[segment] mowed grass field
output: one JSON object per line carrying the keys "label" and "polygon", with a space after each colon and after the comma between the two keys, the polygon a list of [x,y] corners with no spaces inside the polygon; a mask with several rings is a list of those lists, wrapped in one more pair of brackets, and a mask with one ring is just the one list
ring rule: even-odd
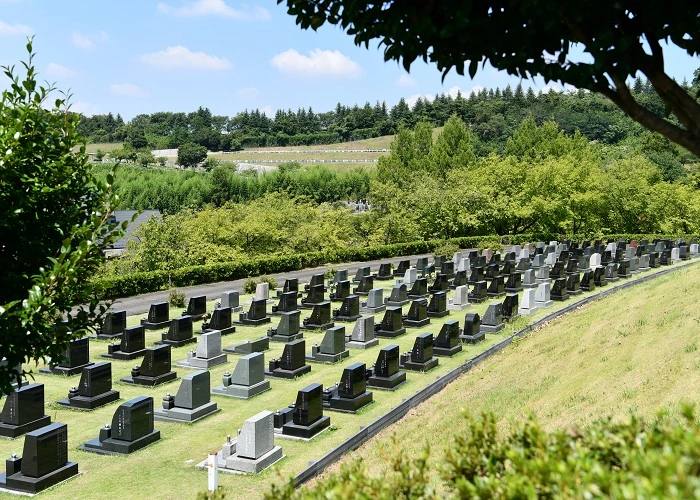
{"label": "mowed grass field", "polygon": [[[464,427],[459,416],[461,408],[495,411],[504,420],[522,417],[526,408],[532,408],[549,426],[582,423],[611,412],[622,417],[631,408],[651,414],[657,407],[697,398],[699,372],[700,314],[696,308],[699,295],[696,284],[700,271],[698,260],[683,264],[677,272],[612,296],[555,322],[460,379],[349,458],[360,454],[368,459],[374,472],[381,472],[388,436],[395,432],[408,451],[419,449],[429,441],[439,462],[439,448]],[[311,383],[321,383],[326,387],[339,381],[344,367],[358,361],[373,365],[380,347],[398,343],[402,352],[411,349],[416,334],[427,332],[437,334],[443,322],[454,318],[462,323],[466,311],[453,313],[395,339],[381,339],[379,346],[366,350],[351,350],[350,357],[335,365],[312,364],[312,373],[293,381],[272,379],[272,390],[246,401],[212,395],[222,412],[191,425],[156,422],[155,428],[161,431],[162,440],[129,456],[102,456],[75,449],[98,434],[100,428],[110,422],[119,402],[90,412],[68,411],[54,402],[67,396],[68,390],[79,383],[80,376],[68,377],[38,374],[35,381],[45,383],[47,412],[54,422],[68,423],[69,460],[78,462],[82,475],[45,492],[45,498],[102,498],[118,493],[121,498],[192,498],[207,487],[206,473],[193,467],[211,452],[219,450],[228,434],[235,436],[243,421],[262,410],[278,410],[295,401],[297,391]],[[440,358],[439,367],[427,373],[408,373],[408,383],[394,393],[374,391],[374,403],[354,415],[330,412],[332,428],[308,443],[277,438],[287,456],[273,468],[254,476],[220,474],[220,482],[230,498],[258,498],[271,482],[280,481],[303,470],[310,460],[317,459],[432,381],[526,325],[567,303],[556,303],[554,307],[508,324],[505,330],[451,358]],[[179,380],[154,388],[136,387],[119,383],[140,360],[112,362],[114,387],[125,401],[141,395],[152,396],[157,407],[165,394],[178,392]],[[271,325],[238,328],[237,333],[223,337],[223,347],[263,336],[268,326],[275,326],[279,320],[274,316]],[[23,438],[0,441],[0,455],[22,454]],[[218,385],[225,370],[233,370],[239,356],[229,354],[229,363],[211,369],[212,385]],[[96,362],[107,349],[106,341],[91,341],[91,359]],[[324,337],[321,331],[305,332],[307,352]],[[193,344],[172,350],[172,364],[185,358]],[[281,354],[284,346],[275,342],[265,354],[266,361]],[[469,308],[483,316],[487,306],[486,302]],[[148,332],[147,346],[159,338],[161,332]],[[375,286],[386,288],[385,297],[393,281],[375,281]],[[191,370],[173,367],[180,378]],[[128,318],[128,325],[138,324],[138,316]],[[209,297],[208,311],[219,297]],[[309,317],[311,311],[303,309],[301,318]],[[171,318],[179,312],[173,307]],[[251,298],[243,295],[242,304]]]}
{"label": "mowed grass field", "polygon": [[[452,436],[467,432],[464,411],[476,417],[483,412],[493,412],[505,432],[513,423],[522,422],[531,411],[547,429],[581,427],[598,419],[611,417],[615,420],[625,420],[633,413],[652,419],[660,410],[678,417],[681,401],[697,405],[700,399],[700,289],[700,266],[691,266],[594,302],[552,321],[521,339],[461,377],[438,394],[416,408],[400,422],[391,426],[326,471],[324,475],[337,471],[342,464],[362,457],[371,474],[381,474],[388,469],[387,456],[400,450],[414,457],[428,444],[430,448],[430,461],[435,487],[446,445],[451,444]],[[399,444],[398,450],[393,443],[392,436]]]}

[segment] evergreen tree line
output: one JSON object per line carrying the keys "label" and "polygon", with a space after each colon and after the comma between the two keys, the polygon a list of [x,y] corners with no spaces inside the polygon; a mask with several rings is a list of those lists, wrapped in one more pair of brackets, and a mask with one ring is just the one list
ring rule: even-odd
{"label": "evergreen tree line", "polygon": [[[232,117],[214,115],[207,107],[190,113],[161,112],[138,115],[127,123],[118,115],[81,116],[79,130],[90,142],[123,142],[134,149],[148,148],[159,149],[176,148],[187,142],[199,144],[212,151],[227,151],[253,147],[294,146],[336,143],[364,139],[397,133],[400,126],[413,127],[423,120],[435,126],[442,126],[450,116],[456,115],[468,124],[483,146],[482,152],[503,152],[507,140],[526,116],[533,116],[539,125],[548,119],[554,119],[566,133],[571,134],[578,130],[590,140],[606,144],[615,144],[643,133],[644,129],[625,115],[605,97],[582,90],[569,92],[551,90],[537,93],[531,88],[525,90],[519,83],[515,89],[483,89],[468,95],[437,94],[434,99],[420,98],[411,106],[403,98],[392,108],[383,103],[348,106],[338,103],[333,111],[317,113],[312,109],[280,110],[271,119],[258,109],[243,111]],[[664,105],[648,82],[637,79],[631,89],[641,103],[661,116],[665,115]],[[700,75],[697,71],[691,87],[700,87]]]}

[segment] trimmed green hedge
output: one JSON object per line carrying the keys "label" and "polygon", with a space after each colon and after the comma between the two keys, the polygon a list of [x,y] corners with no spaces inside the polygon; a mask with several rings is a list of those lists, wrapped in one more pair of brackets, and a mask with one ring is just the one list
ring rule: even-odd
{"label": "trimmed green hedge", "polygon": [[[171,286],[180,287],[241,279],[268,274],[274,274],[322,266],[327,264],[351,262],[362,262],[408,255],[426,254],[447,243],[455,244],[461,248],[477,248],[480,243],[495,242],[506,244],[521,244],[534,241],[553,241],[560,237],[555,234],[520,234],[522,235],[461,237],[448,240],[430,240],[368,247],[348,248],[301,254],[261,257],[230,262],[180,268],[171,272],[165,271],[144,272],[115,277],[96,279],[94,282],[102,299],[114,299],[167,289]],[[689,239],[698,235],[662,235],[617,234],[606,236],[603,240],[634,239],[675,239],[682,236]],[[582,241],[583,237],[571,237],[571,239]]]}

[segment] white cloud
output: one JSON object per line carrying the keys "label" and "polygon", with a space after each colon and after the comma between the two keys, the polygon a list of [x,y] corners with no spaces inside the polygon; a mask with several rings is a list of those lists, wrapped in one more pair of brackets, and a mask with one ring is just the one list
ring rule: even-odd
{"label": "white cloud", "polygon": [[411,77],[407,74],[403,73],[396,81],[396,85],[400,87],[412,87],[416,85],[416,81]]}
{"label": "white cloud", "polygon": [[238,90],[237,93],[238,97],[247,100],[253,100],[260,96],[262,93],[258,88],[250,86],[252,87],[244,87]]}
{"label": "white cloud", "polygon": [[470,91],[465,97],[466,97],[469,95],[471,95],[471,93],[478,94],[483,90],[484,90],[484,87],[480,85],[476,85],[472,87]]}
{"label": "white cloud", "polygon": [[51,62],[47,65],[46,74],[49,76],[57,78],[68,79],[77,76],[77,72],[71,69],[56,63]]}
{"label": "white cloud", "polygon": [[79,101],[71,104],[71,111],[78,113],[82,113],[83,115],[90,116],[94,115],[99,113],[99,107],[93,103],[81,101]]}
{"label": "white cloud", "polygon": [[419,94],[415,94],[405,99],[406,102],[410,108],[414,108],[413,107],[419,98],[422,98],[423,100],[427,100],[431,102],[434,100],[434,96],[429,94],[425,94],[423,95]]}
{"label": "white cloud", "polygon": [[271,61],[272,66],[279,70],[280,72],[301,77],[325,77],[354,78],[359,76],[362,72],[361,67],[355,62],[337,50],[336,51],[316,49],[311,50],[308,56],[300,54],[295,49],[290,49],[274,56]]}
{"label": "white cloud", "polygon": [[17,23],[15,24],[9,24],[4,22],[0,20],[0,36],[16,36],[23,35],[25,36],[33,34],[34,30],[29,26]]}
{"label": "white cloud", "polygon": [[134,84],[130,83],[123,83],[117,84],[110,85],[109,90],[111,95],[122,97],[131,97],[144,98],[149,96],[149,93],[144,90],[138,86]]}
{"label": "white cloud", "polygon": [[267,105],[259,110],[269,118],[274,118],[276,111],[269,105]]}
{"label": "white cloud", "polygon": [[85,50],[90,50],[94,49],[97,44],[107,41],[108,35],[103,31],[96,34],[81,34],[77,32],[72,32],[72,40],[74,44],[79,48]]}
{"label": "white cloud", "polygon": [[236,9],[228,5],[222,0],[199,0],[187,4],[181,7],[176,7],[163,3],[157,4],[157,10],[162,13],[172,15],[178,17],[186,17],[215,16],[239,20],[269,20],[271,17],[270,13],[265,8],[258,6],[251,7],[246,6],[242,9]]}
{"label": "white cloud", "polygon": [[231,68],[231,63],[226,58],[222,58],[202,52],[193,52],[183,46],[178,46],[167,47],[165,50],[147,54],[141,55],[141,61],[152,67],[167,69],[197,69],[220,70]]}

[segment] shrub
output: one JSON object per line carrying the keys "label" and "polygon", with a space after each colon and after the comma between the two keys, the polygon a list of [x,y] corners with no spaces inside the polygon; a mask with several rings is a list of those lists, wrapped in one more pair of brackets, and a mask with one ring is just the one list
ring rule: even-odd
{"label": "shrub", "polygon": [[278,284],[277,282],[274,278],[268,275],[264,275],[259,278],[260,283],[268,283],[269,285],[270,290],[276,289]]}
{"label": "shrub", "polygon": [[169,292],[169,297],[168,301],[171,306],[176,307],[185,307],[185,293],[180,291],[176,289],[171,289]]}
{"label": "shrub", "polygon": [[256,290],[256,288],[259,283],[256,279],[252,278],[248,278],[245,282],[243,286],[243,292],[246,294],[254,294]]}
{"label": "shrub", "polygon": [[460,250],[459,246],[452,242],[447,241],[442,244],[438,246],[437,245],[433,251],[434,257],[440,255],[444,255],[449,261],[454,254]]}

